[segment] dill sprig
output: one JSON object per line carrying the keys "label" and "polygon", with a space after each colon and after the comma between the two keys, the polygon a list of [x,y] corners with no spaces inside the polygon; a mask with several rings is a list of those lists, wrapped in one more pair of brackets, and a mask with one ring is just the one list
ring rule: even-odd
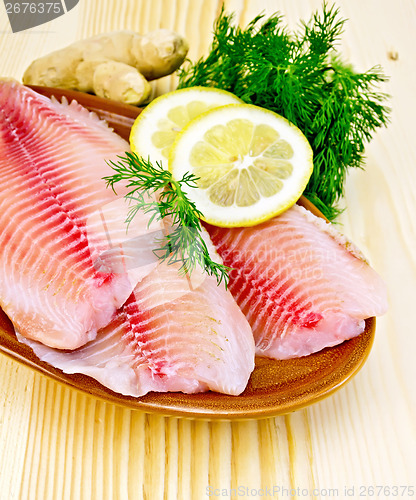
{"label": "dill sprig", "polygon": [[126,220],[127,226],[132,222],[138,211],[150,214],[149,225],[155,220],[169,219],[169,228],[160,243],[162,245],[154,250],[155,255],[160,259],[170,264],[181,263],[180,270],[182,274],[191,273],[198,264],[207,273],[216,277],[218,285],[222,282],[227,286],[229,268],[211,259],[207,246],[203,238],[200,220],[202,214],[182,190],[182,186],[196,187],[196,178],[193,174],[187,173],[178,181],[173,178],[170,172],[164,169],[160,163],[155,165],[134,153],[126,152],[125,156],[118,156],[119,161],[110,161],[108,163],[116,173],[111,176],[103,177],[107,184],[115,192],[115,185],[122,180],[129,191],[124,197],[132,203]]}
{"label": "dill sprig", "polygon": [[275,14],[266,19],[263,15],[256,16],[245,29],[233,25],[233,14],[226,14],[223,7],[214,25],[213,41],[208,55],[195,62],[188,61],[179,72],[179,89],[196,85],[217,87],[230,91],[246,102],[269,109],[282,115],[301,129],[309,141],[314,152],[314,170],[304,193],[329,219],[333,219],[341,212],[337,205],[343,195],[346,172],[349,167],[362,167],[364,162],[364,147],[376,129],[387,124],[389,111],[384,102],[388,96],[377,91],[377,85],[387,80],[378,66],[363,73],[355,72],[351,66],[343,62],[334,49],[342,34],[345,20],[339,19],[339,10],[324,3],[322,13],[316,12],[308,23],[302,22],[297,32],[290,32],[283,24],[283,17],[279,14]]}

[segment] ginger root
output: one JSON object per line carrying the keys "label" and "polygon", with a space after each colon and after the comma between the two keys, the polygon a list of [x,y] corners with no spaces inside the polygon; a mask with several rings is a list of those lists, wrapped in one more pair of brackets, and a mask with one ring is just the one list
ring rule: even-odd
{"label": "ginger root", "polygon": [[161,29],[143,35],[130,31],[122,31],[99,35],[76,42],[64,48],[51,53],[32,62],[23,75],[23,83],[27,85],[40,85],[94,93],[99,96],[134,105],[144,104],[149,98],[152,90],[148,81],[162,77],[172,73],[181,65],[185,58],[189,48],[186,40],[178,34],[169,30]]}

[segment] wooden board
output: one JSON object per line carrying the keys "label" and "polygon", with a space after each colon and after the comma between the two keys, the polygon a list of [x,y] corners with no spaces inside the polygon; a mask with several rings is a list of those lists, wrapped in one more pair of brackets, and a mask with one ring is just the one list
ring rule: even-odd
{"label": "wooden board", "polygon": [[[365,170],[351,173],[347,181],[345,201],[347,208],[340,219],[341,229],[361,248],[389,286],[389,313],[377,321],[377,332],[371,353],[365,365],[352,381],[332,396],[305,409],[283,416],[245,422],[211,422],[150,415],[101,401],[63,386],[4,356],[0,356],[0,497],[10,499],[170,499],[236,498],[232,490],[244,492],[275,489],[275,498],[293,498],[298,487],[298,498],[322,498],[332,492],[332,498],[347,498],[346,487],[352,499],[369,492],[367,486],[414,486],[416,481],[416,392],[414,386],[416,369],[413,357],[416,347],[412,314],[416,293],[416,219],[415,178],[416,146],[414,135],[416,72],[415,44],[416,4],[407,0],[338,0],[342,16],[348,19],[340,46],[345,56],[361,71],[380,63],[391,78],[384,90],[392,95],[392,115],[389,127],[380,131],[368,146]],[[213,23],[222,3],[218,0],[102,0],[99,4],[80,0],[79,4],[65,15],[45,25],[19,33],[11,33],[4,7],[0,9],[0,74],[20,79],[24,70],[33,59],[81,38],[101,32],[125,28],[146,31],[160,27],[173,28],[186,35],[190,41],[190,58],[203,56],[210,44]],[[271,13],[280,10],[293,27],[321,6],[321,0],[225,0],[226,9],[236,11],[236,21],[244,25],[260,12]],[[174,88],[176,77],[172,76],[152,84],[155,95]],[[409,498],[408,490],[398,489],[399,498]]]}

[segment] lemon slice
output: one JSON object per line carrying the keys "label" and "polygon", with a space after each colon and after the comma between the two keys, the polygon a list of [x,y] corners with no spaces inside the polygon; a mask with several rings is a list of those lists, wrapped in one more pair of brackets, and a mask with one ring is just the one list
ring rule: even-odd
{"label": "lemon slice", "polygon": [[243,103],[240,99],[228,92],[219,89],[204,87],[191,87],[170,92],[157,97],[142,111],[133,124],[130,135],[130,144],[132,151],[140,156],[153,162],[159,162],[167,168],[168,159],[170,148],[178,134],[187,123],[202,113],[219,106],[235,103]]}
{"label": "lemon slice", "polygon": [[280,115],[256,106],[244,104],[233,104],[217,108],[204,113],[190,122],[178,135],[171,149],[169,161],[169,168],[174,179],[179,180],[189,171],[198,178],[196,182],[197,187],[182,187],[203,215],[203,219],[211,224],[224,227],[247,226],[255,225],[283,212],[295,203],[304,190],[311,175],[313,167],[313,154],[309,142],[300,130]]}

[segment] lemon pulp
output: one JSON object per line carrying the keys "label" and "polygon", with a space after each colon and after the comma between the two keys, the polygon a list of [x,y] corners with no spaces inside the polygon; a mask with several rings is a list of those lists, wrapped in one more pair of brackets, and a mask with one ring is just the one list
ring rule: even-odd
{"label": "lemon pulp", "polygon": [[293,150],[288,142],[280,138],[279,133],[269,125],[263,124],[255,125],[248,120],[234,119],[223,125],[214,126],[205,134],[204,139],[193,146],[190,155],[190,160],[194,174],[199,178],[196,185],[207,190],[209,199],[214,203],[220,206],[247,206],[252,205],[263,197],[271,197],[283,188],[283,180],[288,178],[294,169],[290,159],[293,155]]}

